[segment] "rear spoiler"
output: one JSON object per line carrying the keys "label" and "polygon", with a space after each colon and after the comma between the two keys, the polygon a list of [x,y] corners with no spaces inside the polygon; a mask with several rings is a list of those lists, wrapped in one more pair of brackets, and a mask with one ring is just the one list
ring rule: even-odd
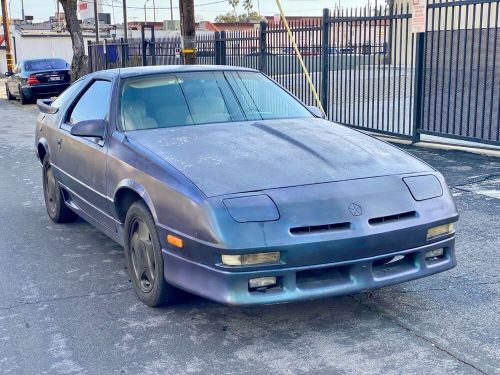
{"label": "rear spoiler", "polygon": [[38,99],[37,102],[37,106],[41,113],[54,114],[58,112],[58,108],[51,106],[51,105],[53,101],[52,99]]}

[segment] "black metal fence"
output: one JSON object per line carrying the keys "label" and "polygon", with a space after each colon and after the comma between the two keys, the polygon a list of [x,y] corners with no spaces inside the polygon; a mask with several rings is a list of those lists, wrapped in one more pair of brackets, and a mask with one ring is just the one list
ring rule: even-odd
{"label": "black metal fence", "polygon": [[[412,16],[409,4],[373,9],[324,11],[323,17],[291,23],[291,29],[312,81],[330,120],[369,131],[398,136],[418,141],[421,134],[430,134],[496,144],[500,144],[500,64],[496,63],[498,55],[498,0],[436,0],[428,5],[427,33],[412,33]],[[198,63],[241,66],[257,69],[266,73],[309,105],[318,105],[304,73],[283,24],[261,22],[258,28],[245,31],[220,32],[197,36]],[[156,38],[152,29],[150,38],[145,38],[143,28],[143,38],[137,40],[105,42],[100,44],[89,43],[89,62],[91,71],[117,67],[183,64],[180,37]]]}
{"label": "black metal fence", "polygon": [[436,0],[428,4],[427,15],[428,24],[426,33],[423,111],[421,133],[492,143],[498,143],[500,139],[500,48],[498,35],[499,27],[499,0],[482,0],[450,1]]}

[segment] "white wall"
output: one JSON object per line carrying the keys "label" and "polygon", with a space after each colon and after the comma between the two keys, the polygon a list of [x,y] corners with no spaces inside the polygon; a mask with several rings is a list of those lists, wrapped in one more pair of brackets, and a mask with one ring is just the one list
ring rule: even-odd
{"label": "white wall", "polygon": [[6,50],[4,49],[0,49],[0,74],[2,74],[2,75],[7,71],[6,56]]}
{"label": "white wall", "polygon": [[[22,36],[16,32],[12,34],[15,39],[15,47],[17,62],[27,59],[42,58],[62,58],[68,62],[71,63],[73,55],[71,39],[69,35],[65,36]],[[93,37],[84,37],[85,45],[86,46],[88,40],[93,40]],[[14,48],[13,43],[11,48]]]}

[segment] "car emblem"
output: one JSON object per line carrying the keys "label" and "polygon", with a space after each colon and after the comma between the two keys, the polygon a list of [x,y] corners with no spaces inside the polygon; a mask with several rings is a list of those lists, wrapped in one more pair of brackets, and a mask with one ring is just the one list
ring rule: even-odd
{"label": "car emblem", "polygon": [[351,203],[348,208],[349,212],[354,216],[360,216],[362,213],[362,208],[358,204],[352,203]]}

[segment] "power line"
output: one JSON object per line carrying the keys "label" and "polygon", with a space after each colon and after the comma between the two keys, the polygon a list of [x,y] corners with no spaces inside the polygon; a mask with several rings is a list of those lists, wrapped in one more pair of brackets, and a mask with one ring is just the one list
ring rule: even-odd
{"label": "power line", "polygon": [[[136,9],[141,10],[148,9],[146,10],[161,9],[172,9],[169,7],[150,7],[132,6],[128,6],[127,4],[126,8],[129,9]],[[207,3],[194,5],[194,7],[202,7],[204,6],[218,4],[223,3],[227,3],[227,0],[219,0],[217,1],[209,2]],[[90,4],[94,4],[94,2],[90,0],[81,0],[82,2]],[[98,5],[107,6],[109,6],[109,3],[97,2]],[[179,9],[179,7],[178,6],[171,8],[174,9]]]}

